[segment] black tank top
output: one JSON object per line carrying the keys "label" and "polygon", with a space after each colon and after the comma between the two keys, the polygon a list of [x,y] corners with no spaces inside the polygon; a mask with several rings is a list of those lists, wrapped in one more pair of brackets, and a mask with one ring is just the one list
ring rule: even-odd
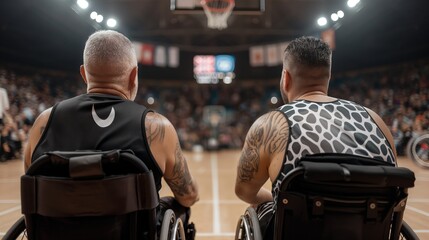
{"label": "black tank top", "polygon": [[65,100],[55,105],[52,110],[49,120],[39,142],[34,151],[32,157],[32,162],[46,152],[51,151],[97,150],[105,151],[115,149],[131,149],[153,172],[157,189],[160,190],[161,186],[161,179],[163,174],[151,153],[147,141],[145,130],[145,119],[146,115],[150,110],[132,101],[126,100],[116,96],[101,94],[84,94],[73,98]]}

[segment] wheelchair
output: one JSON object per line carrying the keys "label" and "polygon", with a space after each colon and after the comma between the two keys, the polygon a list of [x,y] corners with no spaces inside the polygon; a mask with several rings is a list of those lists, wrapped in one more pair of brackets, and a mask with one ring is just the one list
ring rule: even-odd
{"label": "wheelchair", "polygon": [[159,198],[152,172],[146,167],[144,163],[129,150],[103,151],[48,152],[32,163],[25,175],[21,176],[21,208],[24,216],[15,223],[4,236],[3,240],[20,239],[140,239],[156,240],[185,239],[184,227],[181,219],[176,217],[173,211],[169,209],[165,212],[161,227],[161,231],[157,234],[157,225],[156,212],[159,202]]}
{"label": "wheelchair", "polygon": [[425,168],[429,168],[429,131],[414,137],[408,141],[406,148],[406,151],[408,158],[412,159],[418,166]]}
{"label": "wheelchair", "polygon": [[408,195],[408,188],[413,187],[415,180],[414,173],[406,168],[392,166],[379,160],[360,157],[352,155],[326,154],[317,154],[304,157],[297,163],[297,167],[288,173],[281,185],[275,206],[275,212],[265,234],[261,231],[258,218],[254,208],[249,207],[239,219],[237,224],[235,236],[235,240],[277,240],[284,239],[315,240],[319,239],[326,240],[376,240],[419,239],[413,230],[402,220]]}

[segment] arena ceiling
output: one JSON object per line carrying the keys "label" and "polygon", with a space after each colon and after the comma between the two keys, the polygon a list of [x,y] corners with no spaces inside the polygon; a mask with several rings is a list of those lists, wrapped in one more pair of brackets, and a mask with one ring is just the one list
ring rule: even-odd
{"label": "arena ceiling", "polygon": [[[429,57],[429,42],[426,37],[429,31],[429,0],[361,0],[361,7],[359,11],[347,10],[345,0],[265,0],[265,12],[257,14],[232,14],[228,21],[229,27],[223,30],[208,29],[206,16],[202,12],[186,13],[178,13],[170,10],[170,0],[88,0],[91,9],[95,9],[106,16],[115,16],[118,21],[117,29],[136,41],[176,45],[185,50],[201,53],[231,52],[240,51],[254,45],[287,41],[302,35],[317,35],[321,30],[316,24],[317,18],[322,15],[328,16],[334,11],[341,9],[345,10],[346,16],[336,26],[336,48],[334,52],[334,71],[347,71]],[[42,67],[74,70],[81,62],[81,54],[86,37],[101,27],[90,20],[88,12],[81,12],[70,7],[75,4],[75,0],[9,0],[0,2],[0,61]]]}

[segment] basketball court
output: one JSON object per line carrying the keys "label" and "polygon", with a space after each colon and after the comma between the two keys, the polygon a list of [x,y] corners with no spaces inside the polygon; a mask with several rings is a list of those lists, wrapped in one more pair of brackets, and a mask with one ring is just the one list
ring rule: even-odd
{"label": "basketball court", "polygon": [[[219,240],[233,239],[237,222],[240,216],[248,206],[236,197],[234,192],[235,172],[240,153],[239,151],[214,151],[212,152],[185,152],[191,172],[196,179],[199,185],[200,195],[200,201],[196,203],[192,210],[192,215],[191,220],[196,224],[197,232],[196,239]],[[416,176],[416,186],[409,191],[409,195],[405,217],[405,221],[414,229],[421,240],[429,240],[429,191],[427,191],[427,185],[429,182],[429,171],[416,166],[411,160],[401,157],[398,165],[409,168],[415,172]],[[14,160],[0,164],[0,236],[2,236],[21,215],[20,210],[20,188],[19,179],[23,171],[23,164],[21,160]],[[171,194],[164,182],[163,184],[164,188],[161,192],[161,196]],[[265,187],[270,188],[268,182]]]}
{"label": "basketball court", "polygon": [[[61,63],[72,66],[77,69],[80,64],[83,41],[87,39],[87,33],[104,28],[98,17],[103,13],[114,13],[124,18],[118,20],[117,30],[126,32],[139,49],[139,63],[142,69],[149,69],[149,81],[142,83],[150,89],[150,83],[163,87],[169,84],[158,80],[185,73],[188,82],[177,81],[176,85],[186,85],[191,83],[208,84],[229,84],[233,81],[259,80],[269,82],[275,80],[277,85],[279,71],[282,67],[281,52],[290,40],[301,35],[318,35],[335,46],[335,39],[331,29],[339,30],[344,12],[336,7],[347,0],[320,1],[312,0],[300,1],[228,0],[112,1],[98,0],[88,1],[95,7],[90,11],[85,11],[89,3],[85,0],[77,1],[52,1],[52,7],[39,6],[33,1],[20,1],[20,6],[5,2],[5,11],[14,12],[23,9],[29,13],[36,13],[35,18],[44,20],[37,26],[44,30],[39,32],[38,27],[29,27],[32,18],[22,19],[23,23],[17,24],[19,31],[12,28],[16,15],[1,28],[9,38],[5,37],[6,47],[1,46],[1,55],[26,57],[24,64],[31,64],[45,52],[51,64]],[[199,186],[200,200],[192,208],[191,221],[195,223],[197,231],[196,239],[209,240],[219,240],[234,239],[237,221],[248,205],[237,198],[234,191],[237,164],[240,154],[240,150],[204,151],[200,149],[185,152],[189,167]],[[429,240],[429,170],[418,166],[406,157],[399,157],[398,165],[412,169],[416,176],[415,187],[410,189],[404,220],[408,223],[422,240]],[[0,239],[21,215],[20,176],[24,174],[23,160],[16,159],[0,163]],[[338,51],[335,57],[347,59],[334,62],[336,67],[342,65],[344,70],[358,70],[368,66],[367,55],[363,54],[364,61],[349,61],[349,55]],[[209,108],[205,107],[203,111],[208,112],[203,120],[209,125],[216,125],[226,116],[225,109],[219,106]],[[370,38],[365,41],[353,36],[349,41],[337,41],[337,49],[366,45],[372,47],[375,41]],[[372,10],[372,17],[365,18],[369,22],[353,25],[357,28],[377,24],[378,14],[389,11]],[[321,28],[315,24],[320,13],[329,16],[336,15],[337,20],[329,20],[327,26]],[[45,37],[33,42],[40,43],[40,52],[32,53],[21,45],[30,46],[33,37]],[[79,53],[77,58],[67,58],[53,46],[63,50]],[[373,62],[385,64],[382,54],[372,54]],[[160,196],[172,195],[167,185],[164,181]],[[396,44],[392,44],[397,55],[388,55],[392,59],[402,56]],[[410,39],[409,35],[395,32],[393,40],[400,37]],[[147,45],[151,51],[149,63],[144,58]],[[360,9],[346,11],[345,22],[349,16],[357,13]],[[161,49],[162,57],[157,58],[155,49]],[[346,30],[336,36],[351,36]],[[61,34],[52,33],[54,28],[61,29]],[[89,19],[89,13],[96,9],[97,13]],[[376,1],[368,0],[366,4],[374,6]],[[392,4],[391,9],[400,8],[398,3]],[[417,25],[418,38],[421,39],[421,31]],[[64,18],[57,18],[55,11],[61,14]],[[71,6],[65,6],[63,2],[72,2]],[[400,15],[394,11],[390,11],[395,17]],[[270,189],[271,185],[267,182],[265,187]],[[358,53],[362,48],[353,48]],[[416,51],[421,52],[419,47],[415,46]],[[55,25],[48,21],[55,20]],[[385,42],[392,40],[389,36]],[[87,20],[76,20],[82,17]],[[158,100],[151,97],[152,102]],[[211,139],[198,139],[204,141]]]}

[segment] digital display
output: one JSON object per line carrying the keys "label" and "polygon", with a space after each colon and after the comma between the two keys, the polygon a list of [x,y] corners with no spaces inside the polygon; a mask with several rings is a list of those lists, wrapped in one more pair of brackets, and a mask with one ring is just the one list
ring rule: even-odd
{"label": "digital display", "polygon": [[234,72],[235,66],[235,57],[231,55],[196,55],[193,60],[194,66],[194,76],[198,83],[203,84],[217,84],[221,80],[229,84],[235,76]]}

